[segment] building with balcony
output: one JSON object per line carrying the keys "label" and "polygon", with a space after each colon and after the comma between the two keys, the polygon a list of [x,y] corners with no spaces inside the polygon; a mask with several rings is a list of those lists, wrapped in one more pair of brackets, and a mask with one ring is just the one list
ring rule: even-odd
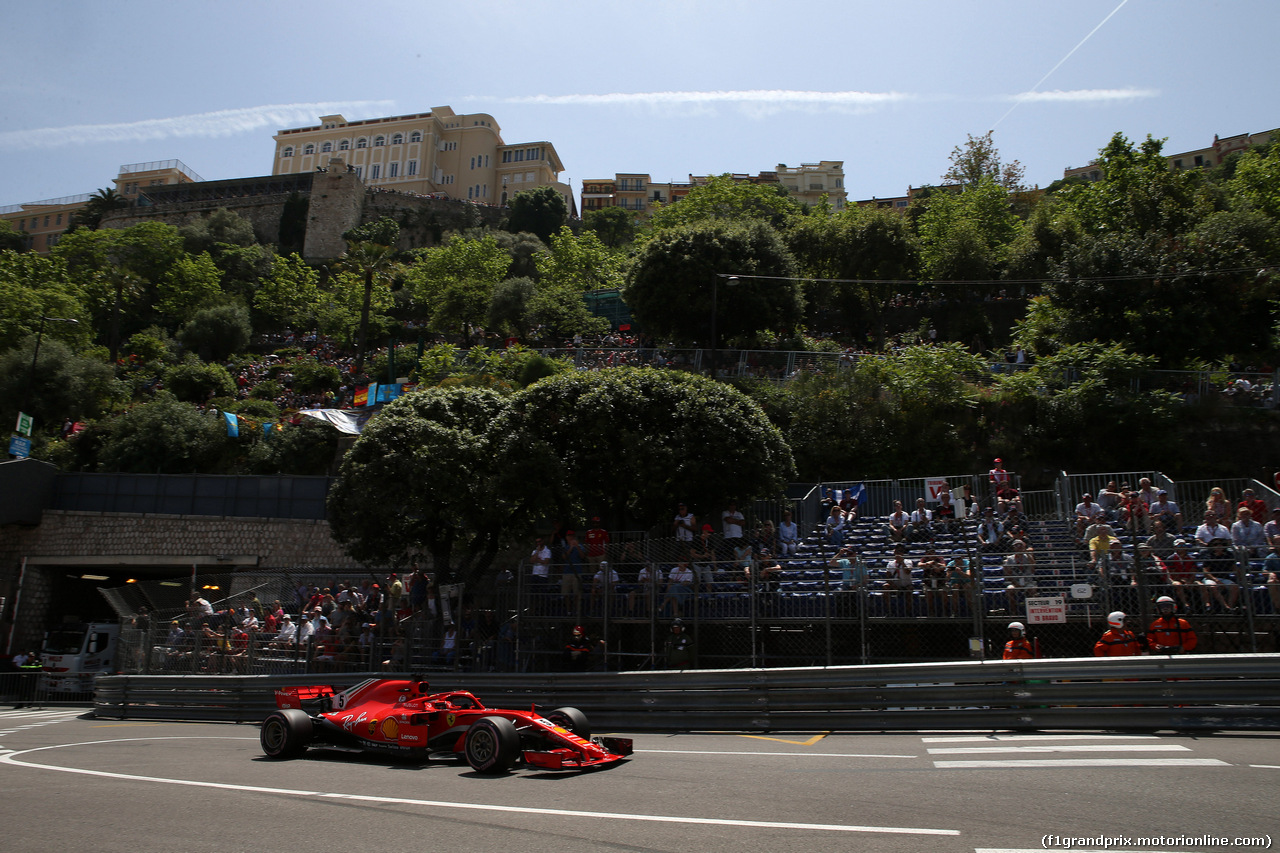
{"label": "building with balcony", "polygon": [[[1165,156],[1171,168],[1175,170],[1210,168],[1220,165],[1231,155],[1259,145],[1263,145],[1280,138],[1280,128],[1256,133],[1246,133],[1224,138],[1215,135],[1210,147]],[[1090,181],[1101,180],[1102,172],[1097,159],[1084,166],[1065,168],[1063,175],[1064,179],[1082,177]]]}
{"label": "building with balcony", "polygon": [[459,115],[446,105],[424,113],[348,122],[342,115],[321,116],[319,125],[278,131],[271,174],[279,175],[318,171],[327,168],[331,158],[341,158],[367,186],[487,204],[505,205],[515,193],[543,186],[553,187],[564,196],[571,212],[578,209],[570,188],[558,178],[564,167],[552,143],[545,141],[506,144],[496,121],[488,114]]}

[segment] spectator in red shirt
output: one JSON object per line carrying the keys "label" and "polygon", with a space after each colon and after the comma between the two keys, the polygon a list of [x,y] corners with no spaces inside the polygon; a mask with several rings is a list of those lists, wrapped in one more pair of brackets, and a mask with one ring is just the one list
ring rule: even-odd
{"label": "spectator in red shirt", "polygon": [[593,526],[587,530],[583,540],[586,546],[588,559],[591,565],[598,567],[599,563],[604,560],[610,539],[609,533],[600,526],[601,521],[599,517],[593,517],[591,521]]}

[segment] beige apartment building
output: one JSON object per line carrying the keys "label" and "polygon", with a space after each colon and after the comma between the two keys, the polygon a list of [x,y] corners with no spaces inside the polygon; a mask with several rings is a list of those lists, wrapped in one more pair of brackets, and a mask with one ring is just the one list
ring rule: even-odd
{"label": "beige apartment building", "polygon": [[[688,182],[654,182],[647,173],[616,173],[613,178],[589,179],[582,181],[581,206],[583,213],[608,207],[618,207],[634,212],[637,219],[647,218],[657,206],[677,201],[696,187],[707,184],[712,176],[689,176]],[[847,199],[844,184],[843,161],[823,161],[791,168],[781,163],[775,171],[763,171],[755,176],[743,173],[731,173],[730,177],[740,182],[784,185],[792,198],[809,205],[819,205],[824,197],[833,210],[843,209]]]}
{"label": "beige apartment building", "polygon": [[322,116],[317,126],[283,130],[274,135],[276,144],[272,175],[308,172],[326,169],[331,158],[340,158],[369,186],[410,193],[504,206],[516,192],[543,186],[553,187],[564,196],[571,212],[577,209],[570,188],[559,180],[564,167],[552,143],[542,141],[508,144],[502,140],[500,128],[490,114],[457,115],[449,106],[433,107],[430,112],[349,122],[341,115]]}
{"label": "beige apartment building", "polygon": [[[1280,128],[1251,134],[1247,133],[1221,138],[1215,134],[1213,144],[1209,147],[1165,156],[1172,170],[1211,168],[1221,164],[1229,155],[1242,151],[1254,146],[1266,144],[1274,139],[1280,138]],[[1091,181],[1101,180],[1102,174],[1096,159],[1085,166],[1065,168],[1063,179],[1081,176]]]}
{"label": "beige apartment building", "polygon": [[[42,254],[46,253],[56,244],[71,222],[72,215],[84,207],[94,194],[87,193],[66,197],[0,207],[0,218],[10,222],[16,230],[23,233],[28,249]],[[204,181],[201,177],[179,160],[168,160],[122,165],[114,182],[117,193],[128,202],[135,202],[142,191],[150,187]]]}

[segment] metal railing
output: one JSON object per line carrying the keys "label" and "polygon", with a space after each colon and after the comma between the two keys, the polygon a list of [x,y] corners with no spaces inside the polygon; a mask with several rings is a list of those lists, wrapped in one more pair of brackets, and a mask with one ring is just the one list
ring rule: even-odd
{"label": "metal railing", "polygon": [[[1177,656],[974,662],[847,667],[515,676],[453,673],[431,677],[433,690],[468,689],[492,707],[573,706],[583,710],[597,727],[636,731],[715,730],[762,731],[972,729],[980,730],[1065,728],[1096,729],[1256,730],[1280,728],[1280,655],[1231,655],[1209,658]],[[314,676],[102,676],[94,698],[95,715],[105,718],[259,722],[274,709],[273,690],[288,685],[328,683],[342,689],[383,673],[352,673],[327,679]]]}

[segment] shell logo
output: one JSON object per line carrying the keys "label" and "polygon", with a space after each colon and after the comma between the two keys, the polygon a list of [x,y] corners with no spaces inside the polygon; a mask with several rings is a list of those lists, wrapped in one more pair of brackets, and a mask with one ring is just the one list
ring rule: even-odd
{"label": "shell logo", "polygon": [[389,740],[393,740],[397,738],[398,734],[398,722],[393,718],[390,717],[383,720],[381,729],[383,736]]}

